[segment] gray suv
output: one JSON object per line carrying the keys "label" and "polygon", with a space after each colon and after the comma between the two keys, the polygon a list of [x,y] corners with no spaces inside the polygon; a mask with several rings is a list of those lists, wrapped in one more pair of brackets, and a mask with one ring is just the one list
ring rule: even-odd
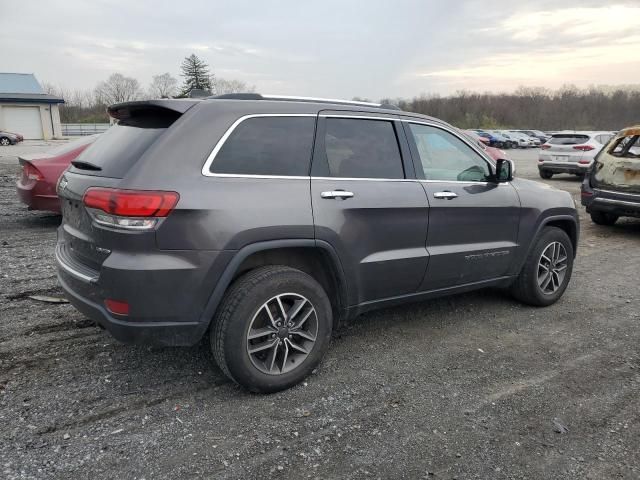
{"label": "gray suv", "polygon": [[549,306],[563,294],[571,277],[579,230],[575,205],[569,194],[532,181],[512,178],[513,166],[507,159],[495,162],[456,129],[439,120],[384,105],[238,94],[195,100],[158,100],[117,104],[107,110],[118,122],[77,158],[61,178],[58,187],[63,213],[56,253],[59,280],[72,304],[122,341],[190,346],[207,337],[218,365],[231,379],[252,391],[269,392],[285,389],[301,381],[319,364],[338,321],[374,309],[487,287],[508,287],[516,298],[530,305]]}

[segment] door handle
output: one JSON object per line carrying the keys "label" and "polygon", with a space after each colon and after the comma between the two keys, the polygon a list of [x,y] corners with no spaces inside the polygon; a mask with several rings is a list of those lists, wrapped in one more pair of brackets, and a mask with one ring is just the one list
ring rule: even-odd
{"label": "door handle", "polygon": [[327,191],[321,192],[321,198],[326,199],[346,199],[354,197],[354,193],[352,192],[341,190],[336,190],[332,191]]}
{"label": "door handle", "polygon": [[455,192],[447,191],[442,191],[440,192],[436,192],[433,194],[434,198],[439,199],[444,199],[451,200],[457,197],[458,196]]}

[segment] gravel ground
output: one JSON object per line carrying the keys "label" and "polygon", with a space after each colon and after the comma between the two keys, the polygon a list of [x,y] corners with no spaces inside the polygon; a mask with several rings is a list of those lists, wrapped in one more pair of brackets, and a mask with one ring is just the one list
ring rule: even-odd
{"label": "gravel ground", "polygon": [[[520,305],[498,290],[488,290],[368,314],[339,328],[323,364],[304,385],[271,396],[249,394],[228,381],[214,365],[206,347],[156,348],[120,344],[69,306],[41,303],[27,297],[36,294],[61,296],[52,262],[58,216],[27,211],[16,199],[13,182],[17,169],[14,147],[0,147],[0,426],[0,474],[1,478],[154,478],[490,478],[494,479],[539,478],[640,478],[640,329],[638,274],[640,263],[640,220],[623,220],[614,227],[597,227],[582,214],[582,234],[572,282],[562,300],[545,310]],[[511,151],[521,177],[536,178],[536,151]],[[579,180],[561,175],[546,182],[579,196]],[[21,149],[45,148],[41,145],[24,145]]]}

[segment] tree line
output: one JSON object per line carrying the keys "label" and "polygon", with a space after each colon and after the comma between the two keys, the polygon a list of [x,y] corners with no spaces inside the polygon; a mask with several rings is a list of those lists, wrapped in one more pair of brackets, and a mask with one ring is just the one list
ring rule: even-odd
{"label": "tree line", "polygon": [[572,85],[567,85],[557,90],[550,90],[543,88],[520,87],[514,93],[478,93],[462,91],[450,96],[424,95],[408,99],[387,99],[382,102],[395,104],[403,110],[424,114],[439,118],[461,128],[483,128],[490,129],[509,128],[536,129],[550,131],[567,129],[572,130],[618,130],[627,126],[640,123],[640,86],[595,86],[582,89]]}
{"label": "tree line", "polygon": [[211,73],[208,65],[194,54],[184,59],[181,65],[182,86],[169,72],[152,76],[152,82],[145,88],[136,78],[126,76],[120,73],[113,73],[105,80],[100,82],[92,89],[68,89],[45,82],[43,86],[46,93],[55,95],[64,99],[65,103],[60,106],[60,114],[62,123],[105,123],[109,121],[105,106],[115,103],[156,98],[178,98],[187,97],[191,91],[195,89],[207,91],[214,95],[230,93],[247,92],[254,92],[256,88],[236,79],[225,79]]}
{"label": "tree line", "polygon": [[[582,89],[572,85],[566,85],[556,91],[538,87],[521,87],[512,93],[483,93],[460,91],[450,96],[430,95],[425,94],[410,99],[400,98],[380,100],[398,106],[403,110],[437,117],[461,128],[524,128],[544,130],[616,130],[639,122],[638,115],[640,111],[640,86],[594,86]],[[219,94],[245,92],[254,92],[255,88],[240,80],[222,78],[212,73],[210,67],[193,53],[184,59],[181,65],[182,85],[169,73],[154,75],[150,84],[145,89],[137,79],[116,72],[97,84],[94,89],[82,90],[68,90],[44,83],[46,92],[65,98],[65,103],[61,107],[61,119],[63,123],[94,122],[107,122],[106,106],[113,103],[154,98],[178,98],[188,96],[193,89]]]}

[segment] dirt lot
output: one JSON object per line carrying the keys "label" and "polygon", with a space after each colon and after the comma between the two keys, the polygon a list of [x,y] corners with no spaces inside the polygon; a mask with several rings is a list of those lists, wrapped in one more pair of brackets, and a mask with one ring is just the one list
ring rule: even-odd
{"label": "dirt lot", "polygon": [[[337,331],[328,356],[308,382],[283,393],[266,396],[248,394],[224,378],[205,347],[163,349],[119,344],[68,305],[43,304],[26,297],[35,294],[61,296],[52,262],[58,216],[29,212],[16,200],[13,183],[18,170],[12,146],[0,152],[0,478],[30,478],[284,478],[572,478],[579,479],[640,478],[640,320],[638,278],[640,262],[640,220],[623,220],[614,227],[597,227],[583,215],[579,252],[571,285],[560,303],[543,310],[520,305],[499,291],[489,290],[365,315]],[[536,178],[536,151],[513,152],[520,176]],[[579,197],[579,181],[561,174],[548,182]]]}

